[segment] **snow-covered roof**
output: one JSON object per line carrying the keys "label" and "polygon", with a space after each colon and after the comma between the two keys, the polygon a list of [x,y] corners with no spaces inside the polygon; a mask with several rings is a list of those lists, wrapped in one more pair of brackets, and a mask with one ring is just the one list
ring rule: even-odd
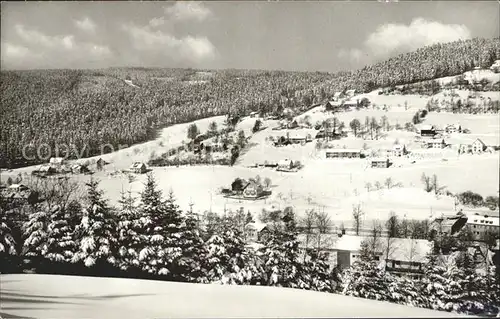
{"label": "snow-covered roof", "polygon": [[432,130],[436,128],[432,125],[426,124],[422,125],[418,128],[421,130]]}
{"label": "snow-covered roof", "polygon": [[51,157],[49,163],[54,164],[61,164],[64,160],[64,158],[60,157],[53,157],[52,159]]}
{"label": "snow-covered roof", "polygon": [[393,150],[403,150],[403,149],[405,145],[403,144],[394,144],[393,146]]}
{"label": "snow-covered roof", "polygon": [[500,227],[500,224],[498,216],[488,216],[488,217],[480,215],[466,215],[468,219],[466,224],[481,225],[486,225]]}
{"label": "snow-covered roof", "polygon": [[293,161],[289,159],[282,159],[284,160],[280,160],[278,163],[279,166],[288,166],[294,163],[293,162]]}
{"label": "snow-covered roof", "polygon": [[388,158],[380,157],[372,157],[371,160],[373,162],[387,162],[388,160]]}
{"label": "snow-covered roof", "polygon": [[267,225],[266,223],[258,222],[251,222],[246,225],[247,228],[251,228],[256,230],[258,232],[262,231]]}

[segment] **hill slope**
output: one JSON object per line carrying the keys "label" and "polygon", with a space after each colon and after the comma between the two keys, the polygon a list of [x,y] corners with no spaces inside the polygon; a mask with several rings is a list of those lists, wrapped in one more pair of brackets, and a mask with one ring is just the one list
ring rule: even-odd
{"label": "hill slope", "polygon": [[[473,39],[426,47],[356,71],[331,74],[315,72],[252,71],[227,70],[200,73],[193,70],[151,69],[64,70],[11,71],[1,72],[2,80],[0,84],[0,167],[16,167],[45,162],[51,156],[56,154],[56,144],[62,152],[74,157],[81,153],[85,157],[100,154],[104,145],[111,146],[115,149],[154,139],[158,129],[175,124],[228,113],[246,114],[251,110],[260,110],[266,113],[280,113],[283,108],[303,109],[317,102],[323,101],[337,91],[356,89],[366,92],[378,87],[401,84],[460,74],[477,66],[488,66],[500,57],[500,39]],[[137,87],[128,85],[125,81],[128,77]]]}
{"label": "hill slope", "polygon": [[118,318],[227,318],[245,317],[249,318],[308,317],[380,317],[384,318],[397,317],[460,317],[454,314],[338,295],[301,290],[253,286],[230,286],[193,284],[127,279],[81,277],[75,276],[25,275],[2,275],[1,304],[0,314],[4,319],[19,316],[26,318]]}

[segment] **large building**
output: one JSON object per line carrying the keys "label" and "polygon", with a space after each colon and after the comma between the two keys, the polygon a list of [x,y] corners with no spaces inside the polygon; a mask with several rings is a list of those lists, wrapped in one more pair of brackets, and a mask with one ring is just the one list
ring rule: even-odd
{"label": "large building", "polygon": [[362,158],[363,156],[360,149],[330,149],[325,152],[326,156],[326,158]]}
{"label": "large building", "polygon": [[314,236],[310,236],[309,241],[306,240],[307,234],[300,234],[298,238],[302,249],[309,248],[317,248],[329,254],[328,257],[332,267],[347,268],[353,265],[360,257],[362,243],[366,242],[375,249],[375,254],[379,257],[380,265],[384,266],[387,270],[397,274],[401,273],[420,274],[423,266],[427,261],[427,255],[433,250],[433,243],[427,240],[403,238],[392,238],[381,236],[375,240],[370,236],[341,235],[335,234],[323,234],[322,242],[318,243]]}

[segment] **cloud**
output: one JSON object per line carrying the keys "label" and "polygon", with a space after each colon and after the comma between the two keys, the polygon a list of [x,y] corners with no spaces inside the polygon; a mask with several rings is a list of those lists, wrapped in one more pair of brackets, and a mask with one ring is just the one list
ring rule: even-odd
{"label": "cloud", "polygon": [[[112,56],[112,52],[109,47],[95,43],[89,42],[78,42],[74,35],[48,35],[36,29],[32,29],[20,24],[13,27],[18,37],[17,42],[23,42],[16,44],[9,41],[2,44],[2,64],[18,68],[25,68],[30,67],[30,63],[35,64],[39,67],[72,67],[76,64],[84,66],[97,59],[105,60]],[[24,64],[19,62],[24,60]]]}
{"label": "cloud", "polygon": [[450,42],[462,39],[467,39],[471,37],[471,33],[465,25],[453,24],[445,24],[435,21],[430,21],[423,18],[415,18],[409,25],[388,23],[380,26],[367,37],[361,48],[354,48],[347,50],[343,49],[338,52],[339,58],[348,58],[353,61],[358,61],[366,57],[381,58],[396,54],[409,52],[428,45]]}
{"label": "cloud", "polygon": [[164,17],[155,18],[157,17],[155,17],[149,21],[149,26],[153,27],[157,27],[161,26],[165,24],[165,21]]}
{"label": "cloud", "polygon": [[97,26],[90,18],[86,17],[81,20],[74,20],[74,23],[77,28],[85,32],[92,33],[94,33],[96,30]]}
{"label": "cloud", "polygon": [[28,29],[24,26],[19,24],[15,26],[15,30],[19,37],[24,41],[30,44],[38,44],[42,46],[47,48],[62,47],[68,49],[74,48],[74,35],[56,36],[49,36],[44,34],[37,30],[32,29]]}
{"label": "cloud", "polygon": [[1,52],[2,60],[10,60],[19,61],[25,59],[31,59],[39,57],[39,54],[33,52],[28,48],[24,46],[19,45],[8,42],[3,42],[1,45]]}
{"label": "cloud", "polygon": [[132,40],[133,46],[137,51],[146,52],[171,58],[178,61],[187,60],[185,61],[197,63],[214,58],[216,52],[215,48],[208,38],[199,36],[188,36],[180,38],[168,33],[158,30],[154,31],[148,26],[142,27],[130,24],[121,26],[123,30],[128,33]]}
{"label": "cloud", "polygon": [[439,22],[426,20],[422,18],[415,18],[409,25],[395,24],[386,24],[378,27],[376,31],[368,36],[365,42],[365,46],[377,55],[386,55],[396,51],[410,51],[415,50],[421,47],[438,43],[452,42],[461,39],[467,39],[471,37],[471,33],[465,25],[453,24],[444,24]]}
{"label": "cloud", "polygon": [[191,1],[178,1],[172,6],[166,7],[164,11],[166,15],[174,19],[179,20],[194,20],[203,21],[212,15],[211,10],[204,6],[203,2]]}

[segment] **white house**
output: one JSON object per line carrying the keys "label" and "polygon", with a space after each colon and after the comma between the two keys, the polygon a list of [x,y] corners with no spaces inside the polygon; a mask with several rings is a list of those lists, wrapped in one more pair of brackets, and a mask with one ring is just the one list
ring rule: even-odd
{"label": "white house", "polygon": [[136,162],[131,165],[129,170],[134,173],[142,174],[147,172],[147,167],[144,163],[140,162]]}
{"label": "white house", "polygon": [[60,157],[52,157],[54,158],[50,158],[49,163],[52,165],[62,165],[64,162],[64,158]]}
{"label": "white house", "polygon": [[392,148],[392,156],[397,157],[401,157],[405,155],[407,150],[406,151],[406,146],[403,144],[394,144]]}
{"label": "white house", "polygon": [[426,142],[426,144],[427,148],[440,149],[442,149],[446,147],[446,143],[445,143],[444,139],[434,139]]}

